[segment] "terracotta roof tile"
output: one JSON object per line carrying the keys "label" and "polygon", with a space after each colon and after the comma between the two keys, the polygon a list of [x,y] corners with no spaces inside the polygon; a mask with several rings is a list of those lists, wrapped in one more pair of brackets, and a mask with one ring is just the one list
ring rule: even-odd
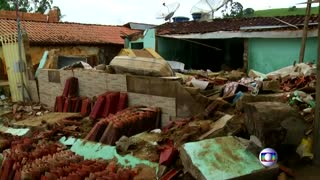
{"label": "terracotta roof tile", "polygon": [[[107,43],[116,44],[124,44],[124,41],[121,37],[122,33],[131,34],[137,32],[137,30],[132,30],[126,27],[122,26],[96,25],[90,24],[68,23],[52,23],[29,21],[22,21],[21,26],[27,33],[31,43],[48,44],[109,44]],[[16,21],[14,20],[0,19],[0,35],[16,33]]]}
{"label": "terracotta roof tile", "polygon": [[[251,18],[235,18],[215,19],[210,22],[200,22],[192,21],[184,22],[170,23],[166,23],[157,27],[156,27],[158,35],[181,34],[199,33],[203,33],[223,31],[239,31],[240,27],[251,26],[266,26],[287,25],[271,17],[255,17]],[[283,16],[281,17],[275,17],[277,18],[294,25],[302,25],[304,22],[304,16]],[[312,15],[310,19],[309,23],[317,23],[317,15]],[[262,30],[256,29],[257,32]],[[249,31],[256,31],[253,29]]]}

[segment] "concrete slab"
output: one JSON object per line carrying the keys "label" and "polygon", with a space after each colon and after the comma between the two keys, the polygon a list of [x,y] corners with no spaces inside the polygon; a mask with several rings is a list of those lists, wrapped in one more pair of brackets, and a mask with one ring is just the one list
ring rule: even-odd
{"label": "concrete slab", "polygon": [[250,135],[254,135],[259,138],[263,145],[263,147],[268,147],[275,148],[282,144],[299,145],[306,129],[307,125],[301,115],[286,103],[274,102],[256,102],[244,104],[245,120],[245,125]]}
{"label": "concrete slab", "polygon": [[260,171],[265,169],[256,156],[246,149],[246,140],[239,138],[231,136],[224,137],[220,137],[212,139],[205,140],[197,142],[187,143],[183,145],[180,151],[180,157],[185,169],[196,179],[202,180],[209,179],[229,179],[238,177],[253,173],[253,172]]}

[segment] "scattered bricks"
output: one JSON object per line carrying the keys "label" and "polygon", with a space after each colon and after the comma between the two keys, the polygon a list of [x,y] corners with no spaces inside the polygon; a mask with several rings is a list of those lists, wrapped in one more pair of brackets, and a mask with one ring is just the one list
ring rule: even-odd
{"label": "scattered bricks", "polygon": [[78,94],[79,90],[79,83],[77,78],[73,77],[71,79],[71,85],[69,91],[69,97],[77,97],[79,93]]}
{"label": "scattered bricks", "polygon": [[126,93],[120,93],[119,101],[118,104],[117,111],[119,111],[123,110],[128,107],[128,94]]}
{"label": "scattered bricks", "polygon": [[102,116],[102,114],[105,102],[105,97],[103,96],[99,96],[90,114],[90,118],[93,120],[97,119],[97,118]]}
{"label": "scattered bricks", "polygon": [[65,83],[64,90],[63,91],[63,95],[64,97],[68,97],[70,87],[70,83],[71,83],[70,79],[67,79]]}
{"label": "scattered bricks", "polygon": [[70,98],[70,106],[71,106],[68,112],[76,112],[73,110],[75,110],[77,102],[77,98]]}
{"label": "scattered bricks", "polygon": [[91,141],[99,141],[99,140],[103,134],[105,130],[107,125],[102,122],[98,122],[91,130],[88,134],[85,139]]}
{"label": "scattered bricks", "polygon": [[[122,137],[123,135],[129,137],[136,134],[140,133],[144,131],[151,130],[157,128],[158,114],[162,112],[157,108],[146,108],[142,109],[138,108],[128,108],[113,115],[110,115],[105,119],[98,123],[104,123],[108,125],[101,137],[98,141],[105,144],[114,145],[116,141]],[[89,134],[95,134],[91,130]],[[88,135],[89,138],[93,135]],[[93,130],[96,131],[98,130]]]}
{"label": "scattered bricks", "polygon": [[81,112],[81,110],[82,98],[78,98],[80,97],[76,98],[76,102],[75,106],[73,110],[73,112]]}
{"label": "scattered bricks", "polygon": [[81,105],[81,115],[84,116],[90,115],[89,114],[91,110],[91,103],[90,99],[86,97],[86,98],[83,99]]}
{"label": "scattered bricks", "polygon": [[13,172],[12,167],[14,163],[14,161],[13,160],[8,158],[9,159],[5,159],[2,165],[1,172],[1,180],[4,180],[11,179],[13,175],[12,172]]}
{"label": "scattered bricks", "polygon": [[262,90],[265,91],[279,92],[281,87],[280,82],[279,80],[272,80],[268,81],[263,81]]}
{"label": "scattered bricks", "polygon": [[119,103],[120,93],[121,92],[116,92],[112,93],[108,95],[110,98],[110,107],[109,111],[110,109],[109,113],[114,114],[117,112],[117,108]]}
{"label": "scattered bricks", "polygon": [[71,105],[71,101],[70,98],[66,98],[65,101],[63,108],[63,112],[70,112],[70,108],[72,104]]}
{"label": "scattered bricks", "polygon": [[74,77],[70,77],[72,78],[67,79],[65,85],[63,93],[63,96],[68,97],[77,97],[78,95],[79,88],[78,84],[78,79]]}
{"label": "scattered bricks", "polygon": [[102,117],[107,117],[111,112],[111,114],[115,114],[117,111],[118,104],[119,100],[120,93],[119,92],[116,92],[112,93],[108,93],[105,97],[105,101],[104,108],[102,113]]}

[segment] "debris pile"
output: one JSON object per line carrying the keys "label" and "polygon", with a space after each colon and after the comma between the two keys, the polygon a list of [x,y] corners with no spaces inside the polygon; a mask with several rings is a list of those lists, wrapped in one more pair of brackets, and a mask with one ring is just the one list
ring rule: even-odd
{"label": "debris pile", "polygon": [[50,112],[50,109],[44,105],[43,104],[30,102],[31,103],[21,103],[23,102],[16,103],[12,103],[8,101],[4,102],[4,113],[2,114],[1,115],[3,119],[19,121],[32,117],[41,116]]}
{"label": "debris pile", "polygon": [[[165,171],[159,172],[159,178],[164,174],[163,178],[183,177],[188,174],[197,179],[225,179],[243,176],[253,179],[260,173],[267,173],[274,178],[279,174],[278,166],[266,169],[258,160],[259,153],[265,146],[279,150],[285,145],[293,146],[301,157],[313,157],[310,149],[312,145],[311,135],[315,104],[315,86],[314,66],[307,64],[297,64],[265,75],[252,69],[246,77],[241,71],[236,71],[215,73],[207,71],[189,71],[181,70],[176,74],[191,94],[201,94],[207,97],[204,111],[192,117],[177,117],[160,129],[161,119],[161,109],[157,107],[139,106],[128,107],[128,94],[121,92],[106,92],[95,97],[79,97],[78,79],[74,77],[67,79],[62,95],[57,97],[54,112],[46,112],[46,108],[40,105],[14,104],[12,109],[15,118],[22,120],[10,124],[10,127],[31,127],[34,139],[12,136],[0,139],[0,150],[4,150],[4,160],[1,176],[6,179],[26,179],[32,177],[36,179],[65,179],[85,177],[89,179],[133,179],[137,174],[136,170],[120,167],[115,161],[97,160],[84,160],[85,158],[57,142],[63,137],[72,137],[79,138],[89,144],[88,148],[97,147],[108,150],[111,154],[104,155],[113,158],[131,156],[149,163],[157,163],[158,167],[166,166]],[[113,66],[118,63],[117,72],[126,71],[145,75],[152,72],[136,71],[126,66],[128,58],[120,58]],[[171,70],[160,64],[154,76],[162,76],[161,72],[171,74]],[[26,119],[17,117],[19,113],[24,114],[37,115],[39,111],[44,115]],[[75,143],[70,139],[69,145]]]}

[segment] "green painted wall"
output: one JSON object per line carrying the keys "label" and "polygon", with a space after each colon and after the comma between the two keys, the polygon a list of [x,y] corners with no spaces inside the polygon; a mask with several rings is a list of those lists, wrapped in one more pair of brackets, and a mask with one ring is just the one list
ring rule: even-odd
{"label": "green painted wall", "polygon": [[125,41],[127,47],[132,48],[131,44],[134,43],[138,43],[142,42],[143,44],[143,48],[151,48],[155,50],[156,46],[155,31],[155,29],[148,29],[144,32],[145,34],[143,38],[139,38],[138,40],[129,42],[127,41]]}
{"label": "green painted wall", "polygon": [[[299,57],[301,42],[301,38],[281,39],[269,39],[255,38],[253,39],[249,39],[249,70],[252,69],[264,73],[268,73],[287,66],[292,65],[294,61],[299,62]],[[306,46],[305,57],[304,62],[311,62],[315,63],[317,58],[317,38],[308,38]]]}

